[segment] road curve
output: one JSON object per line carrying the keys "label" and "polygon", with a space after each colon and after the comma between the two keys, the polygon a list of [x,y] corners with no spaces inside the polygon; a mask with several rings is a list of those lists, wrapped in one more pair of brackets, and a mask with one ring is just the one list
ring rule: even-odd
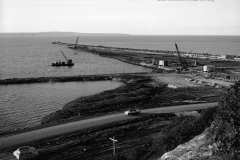
{"label": "road curve", "polygon": [[[119,121],[123,120],[137,118],[134,116],[127,116],[122,113],[116,113],[118,114],[114,114],[82,120],[54,126],[40,129],[23,133],[0,138],[0,150],[8,148],[15,146],[19,146],[24,144],[25,143],[26,143],[51,137],[78,131],[89,128],[94,127],[105,124]],[[173,106],[157,108],[149,109],[142,110],[142,112],[141,116],[145,116],[150,114],[165,113],[169,113],[185,111],[194,110],[205,109],[217,105],[217,101],[212,103],[207,103],[193,104],[187,105]]]}

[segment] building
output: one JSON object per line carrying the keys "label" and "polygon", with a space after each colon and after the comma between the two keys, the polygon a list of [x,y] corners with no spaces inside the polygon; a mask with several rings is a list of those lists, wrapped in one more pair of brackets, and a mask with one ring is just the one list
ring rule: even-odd
{"label": "building", "polygon": [[227,55],[220,55],[219,54],[218,59],[226,60],[227,59]]}
{"label": "building", "polygon": [[234,60],[239,61],[240,61],[240,57],[235,57]]}
{"label": "building", "polygon": [[168,61],[167,60],[163,60],[155,59],[153,64],[155,65],[162,66],[168,66]]}
{"label": "building", "polygon": [[159,60],[159,65],[162,66],[168,66],[168,61],[164,60]]}
{"label": "building", "polygon": [[213,72],[215,67],[214,65],[207,65],[203,66],[203,72]]}

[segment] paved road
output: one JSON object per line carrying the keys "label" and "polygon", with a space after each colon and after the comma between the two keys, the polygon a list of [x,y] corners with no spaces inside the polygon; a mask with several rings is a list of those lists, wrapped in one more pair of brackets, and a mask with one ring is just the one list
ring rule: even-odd
{"label": "paved road", "polygon": [[[114,114],[98,117],[87,119],[82,120],[54,126],[46,128],[44,128],[15,135],[0,138],[0,150],[8,148],[14,146],[20,146],[26,143],[47,138],[54,136],[60,135],[77,131],[97,126],[105,124],[119,121],[139,117],[137,116],[127,116],[122,113],[117,113],[119,114]],[[203,109],[215,106],[217,103],[215,102],[213,103],[208,103],[194,104],[177,106],[173,106],[157,108],[142,110],[142,114],[139,116],[144,116],[155,113],[168,113],[186,111],[192,110]]]}

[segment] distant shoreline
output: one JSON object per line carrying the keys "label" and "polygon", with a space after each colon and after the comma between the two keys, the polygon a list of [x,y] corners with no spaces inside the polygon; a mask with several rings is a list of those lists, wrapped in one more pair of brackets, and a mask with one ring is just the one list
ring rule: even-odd
{"label": "distant shoreline", "polygon": [[18,32],[4,33],[0,33],[0,36],[12,36],[16,35],[21,36],[200,36],[198,37],[203,36],[229,36],[236,37],[240,36],[240,35],[154,35],[148,34],[144,35],[140,34],[136,34],[118,33],[90,33],[72,32],[68,32],[54,31],[50,31],[48,32]]}

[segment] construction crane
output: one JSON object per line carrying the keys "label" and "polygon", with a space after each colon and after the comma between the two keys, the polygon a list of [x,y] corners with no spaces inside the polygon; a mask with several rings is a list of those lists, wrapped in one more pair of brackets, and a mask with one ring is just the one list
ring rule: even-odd
{"label": "construction crane", "polygon": [[74,46],[74,49],[77,49],[77,45],[79,37],[78,35],[76,42]]}
{"label": "construction crane", "polygon": [[75,46],[76,45],[77,45],[79,37],[78,35],[76,42]]}
{"label": "construction crane", "polygon": [[181,64],[182,68],[181,67],[182,71],[184,68],[185,70],[188,69],[189,66],[186,60],[183,60],[179,51],[177,44],[175,43],[176,48],[179,60]]}
{"label": "construction crane", "polygon": [[64,54],[61,49],[60,50],[67,62],[68,63],[72,63],[72,59],[67,59],[65,55]]}

